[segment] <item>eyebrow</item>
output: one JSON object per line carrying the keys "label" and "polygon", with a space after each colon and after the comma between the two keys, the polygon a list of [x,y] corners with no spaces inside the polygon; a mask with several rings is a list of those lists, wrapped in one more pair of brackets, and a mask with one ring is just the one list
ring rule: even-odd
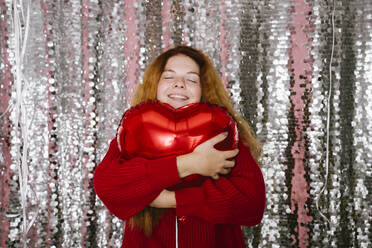
{"label": "eyebrow", "polygon": [[[199,76],[199,73],[198,73],[194,71],[190,71],[186,73],[189,74],[194,74],[198,76]],[[166,69],[162,72],[171,72],[175,73],[175,71],[170,69]]]}

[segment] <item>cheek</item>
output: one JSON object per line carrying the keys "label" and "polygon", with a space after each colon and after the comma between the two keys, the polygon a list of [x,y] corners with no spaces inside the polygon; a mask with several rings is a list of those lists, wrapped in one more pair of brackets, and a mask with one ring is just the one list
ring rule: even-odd
{"label": "cheek", "polygon": [[197,99],[199,101],[201,100],[202,92],[202,90],[200,86],[196,87],[195,87],[193,91],[193,94],[196,100]]}
{"label": "cheek", "polygon": [[166,93],[167,85],[165,82],[159,81],[157,88],[157,99],[160,100],[164,97]]}
{"label": "cheek", "polygon": [[157,88],[157,95],[160,95],[163,90],[163,87],[161,82],[159,82]]}

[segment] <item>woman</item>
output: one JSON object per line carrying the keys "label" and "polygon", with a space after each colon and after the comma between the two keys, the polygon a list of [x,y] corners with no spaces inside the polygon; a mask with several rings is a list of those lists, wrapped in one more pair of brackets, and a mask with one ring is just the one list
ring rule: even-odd
{"label": "woman", "polygon": [[[106,155],[96,169],[94,177],[94,187],[98,196],[109,210],[120,219],[126,220],[125,232],[122,247],[245,247],[244,240],[240,225],[256,225],[262,220],[265,204],[265,187],[261,171],[256,162],[260,154],[260,143],[255,139],[252,131],[247,122],[234,111],[227,93],[210,59],[201,52],[193,48],[185,46],[178,46],[163,53],[152,62],[145,71],[144,77],[135,94],[132,106],[151,100],[157,100],[176,109],[197,102],[206,102],[224,107],[236,121],[239,132],[239,140],[238,149],[223,151],[215,149],[214,145],[226,139],[226,134],[222,133],[200,144],[190,153],[153,159],[147,159],[140,157],[125,159],[119,148],[117,139],[113,139]],[[198,174],[206,178],[201,185],[171,190],[169,188],[182,182],[186,176]]]}

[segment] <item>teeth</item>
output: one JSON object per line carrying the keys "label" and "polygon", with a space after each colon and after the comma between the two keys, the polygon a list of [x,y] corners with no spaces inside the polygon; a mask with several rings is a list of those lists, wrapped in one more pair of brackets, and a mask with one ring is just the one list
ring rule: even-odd
{"label": "teeth", "polygon": [[172,94],[170,95],[169,96],[169,97],[174,98],[175,98],[184,100],[189,99],[185,96]]}

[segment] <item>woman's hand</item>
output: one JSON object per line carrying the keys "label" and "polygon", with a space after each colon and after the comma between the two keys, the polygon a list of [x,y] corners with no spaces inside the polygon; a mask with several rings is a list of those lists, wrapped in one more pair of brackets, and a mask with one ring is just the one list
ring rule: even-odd
{"label": "woman's hand", "polygon": [[193,152],[183,155],[177,157],[177,162],[179,174],[181,178],[185,177],[192,174],[199,174],[205,176],[209,176],[214,179],[218,179],[220,174],[228,174],[235,165],[235,161],[227,159],[232,158],[238,154],[239,150],[237,149],[226,151],[220,151],[214,148],[214,145],[222,141],[228,136],[226,132],[218,135],[210,139],[199,145],[195,148]]}
{"label": "woman's hand", "polygon": [[162,208],[174,208],[176,207],[176,203],[175,192],[173,191],[169,191],[165,189],[154,199],[154,200],[150,205],[151,207]]}

